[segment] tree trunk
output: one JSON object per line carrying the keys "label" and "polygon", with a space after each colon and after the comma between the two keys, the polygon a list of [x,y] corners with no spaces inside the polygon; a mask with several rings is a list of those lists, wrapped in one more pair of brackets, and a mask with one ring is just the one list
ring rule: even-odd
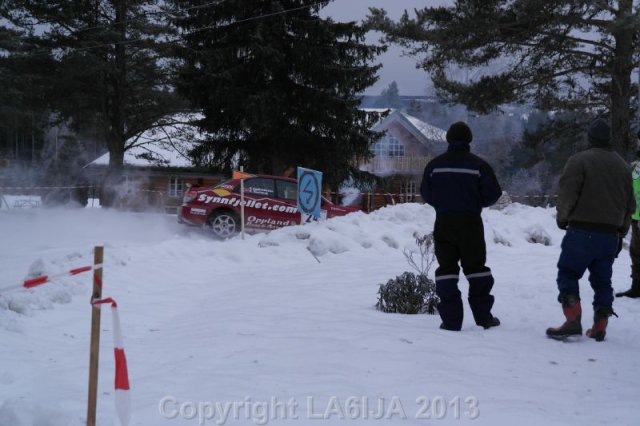
{"label": "tree trunk", "polygon": [[114,47],[115,53],[115,73],[110,80],[113,85],[112,99],[107,99],[107,104],[111,107],[108,111],[110,127],[107,131],[107,144],[110,156],[108,169],[103,183],[101,204],[108,207],[113,205],[117,196],[118,187],[121,182],[126,138],[125,110],[126,106],[125,98],[126,94],[126,54],[125,50],[126,32],[126,22],[127,0],[115,0],[115,25],[119,35]]}
{"label": "tree trunk", "polygon": [[612,31],[616,43],[611,72],[612,79],[611,84],[611,109],[612,143],[615,150],[624,158],[628,158],[630,151],[630,120],[631,76],[633,68],[633,32],[629,31],[624,24],[633,13],[633,0],[620,0],[618,16],[614,24],[616,28]]}

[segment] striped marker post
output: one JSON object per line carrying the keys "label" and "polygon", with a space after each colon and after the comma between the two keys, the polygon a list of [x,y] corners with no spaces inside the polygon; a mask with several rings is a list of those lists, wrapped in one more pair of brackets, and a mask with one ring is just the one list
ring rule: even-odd
{"label": "striped marker post", "polygon": [[104,298],[106,299],[94,300],[91,302],[93,306],[111,303],[112,313],[114,348],[115,366],[115,381],[114,385],[115,391],[115,404],[118,417],[122,426],[128,426],[130,419],[130,401],[128,371],[126,358],[124,350],[121,330],[121,326],[116,301],[111,298]]}

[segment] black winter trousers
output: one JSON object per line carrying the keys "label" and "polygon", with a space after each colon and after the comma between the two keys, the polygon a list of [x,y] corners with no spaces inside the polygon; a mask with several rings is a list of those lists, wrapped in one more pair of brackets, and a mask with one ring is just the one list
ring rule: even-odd
{"label": "black winter trousers", "polygon": [[631,267],[632,289],[640,291],[640,229],[638,221],[634,220],[633,219],[631,227],[632,233],[630,245],[629,249],[631,261]]}
{"label": "black winter trousers", "polygon": [[460,330],[463,322],[463,308],[461,296],[458,286],[460,264],[469,283],[468,301],[477,325],[483,326],[491,321],[492,317],[491,310],[495,299],[490,293],[494,283],[493,277],[489,268],[485,266],[486,258],[486,250],[483,224],[480,214],[437,214],[434,229],[435,254],[439,265],[435,273],[436,277],[436,292],[440,299],[438,308],[444,327],[451,330]]}

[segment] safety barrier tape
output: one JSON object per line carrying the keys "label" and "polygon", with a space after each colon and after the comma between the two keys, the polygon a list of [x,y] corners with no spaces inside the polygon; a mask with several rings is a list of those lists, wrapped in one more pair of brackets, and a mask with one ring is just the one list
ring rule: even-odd
{"label": "safety barrier tape", "polygon": [[[0,187],[0,191],[7,190],[42,190],[63,189],[87,189],[98,188],[95,186],[35,186],[33,187]],[[131,191],[136,192],[149,192],[163,194],[165,193],[163,191],[155,190],[135,189],[131,189]]]}
{"label": "safety barrier tape", "polygon": [[37,186],[35,187],[0,187],[0,191],[5,190],[20,190],[51,189],[84,189],[95,188],[95,186]]}
{"label": "safety barrier tape", "polygon": [[101,299],[95,299],[90,302],[94,306],[99,306],[102,304],[111,304],[112,312],[113,338],[114,342],[115,374],[115,378],[114,383],[116,412],[120,421],[121,425],[128,425],[130,420],[131,405],[130,398],[130,386],[129,382],[127,362],[125,354],[121,329],[121,325],[116,301],[110,297]]}
{"label": "safety barrier tape", "polygon": [[[335,195],[365,195],[388,196],[416,197],[421,197],[421,195],[416,193],[383,193],[361,192],[331,192],[328,194]],[[533,195],[520,195],[504,194],[503,196],[511,198],[557,198],[558,195],[545,194]]]}
{"label": "safety barrier tape", "polygon": [[81,273],[102,268],[101,264],[91,266],[87,266],[71,269],[71,270],[52,275],[44,275],[32,278],[25,280],[19,285],[10,287],[0,288],[0,295],[4,292],[21,289],[23,288],[28,289],[36,287],[44,284],[50,282],[55,279],[64,276],[72,276],[77,275]]}
{"label": "safety barrier tape", "polygon": [[[329,192],[330,195],[353,195],[386,196],[420,197],[420,194],[414,193],[400,193],[382,192],[384,193],[376,192]],[[40,187],[0,187],[0,191],[5,190],[23,190],[46,189],[80,189],[97,188],[94,186],[74,186],[52,187],[47,187],[44,186]],[[555,194],[516,195],[506,194],[505,195],[511,198],[556,198],[559,196]],[[145,192],[156,193],[164,195],[164,191],[154,190],[132,189],[131,192]]]}

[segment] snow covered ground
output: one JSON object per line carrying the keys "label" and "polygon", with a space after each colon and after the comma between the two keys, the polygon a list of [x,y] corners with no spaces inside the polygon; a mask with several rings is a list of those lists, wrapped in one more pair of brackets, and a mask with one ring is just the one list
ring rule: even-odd
{"label": "snow covered ground", "polygon": [[[467,305],[462,333],[439,331],[439,316],[386,314],[374,310],[378,285],[409,269],[402,250],[415,248],[413,232],[430,233],[435,213],[428,206],[409,204],[384,208],[369,215],[358,213],[324,222],[225,241],[214,241],[197,230],[178,225],[172,216],[112,212],[100,209],[64,210],[0,210],[0,288],[16,285],[32,275],[53,274],[93,263],[92,247],[105,245],[104,296],[113,296],[119,303],[131,385],[132,407],[131,425],[167,426],[208,424],[249,425],[435,424],[520,425],[637,425],[639,420],[638,385],[640,378],[640,302],[630,299],[614,301],[619,318],[612,318],[605,343],[585,338],[567,344],[546,339],[544,329],[562,322],[561,306],[556,302],[556,264],[563,232],[555,227],[554,210],[511,205],[502,211],[484,211],[489,264],[496,278],[494,314],[501,318],[502,326],[486,331],[474,325]],[[86,422],[90,319],[90,274],[82,274],[29,290],[14,291],[0,296],[0,426],[80,426]],[[98,425],[118,425],[113,403],[113,358],[110,311],[103,309],[98,412]],[[629,288],[629,256],[625,249],[614,266],[614,287],[618,290]],[[585,277],[581,284],[584,312],[583,326],[590,325],[592,292]]]}

